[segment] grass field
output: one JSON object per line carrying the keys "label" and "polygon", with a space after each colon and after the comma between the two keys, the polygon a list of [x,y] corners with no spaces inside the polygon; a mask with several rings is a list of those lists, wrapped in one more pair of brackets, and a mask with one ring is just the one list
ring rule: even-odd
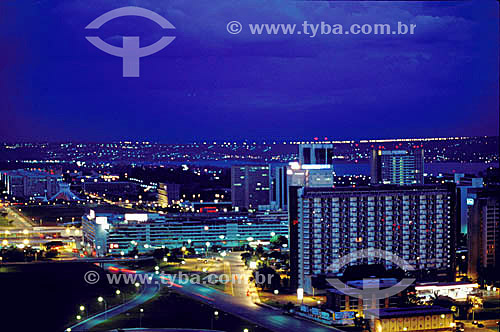
{"label": "grass field", "polygon": [[104,331],[112,329],[139,327],[139,323],[141,322],[142,327],[155,328],[180,328],[203,329],[212,329],[231,332],[238,331],[242,331],[246,328],[253,332],[267,332],[267,330],[234,316],[218,310],[219,314],[216,320],[214,314],[215,308],[180,295],[167,288],[163,288],[159,295],[139,307],[144,309],[141,320],[139,308],[135,308],[128,312],[115,317],[111,320],[96,327],[91,331]]}
{"label": "grass field", "polygon": [[96,300],[98,296],[104,296],[110,304],[121,301],[115,293],[115,288],[108,284],[104,275],[100,276],[103,281],[93,285],[86,284],[83,278],[86,272],[90,270],[101,271],[96,265],[84,263],[62,263],[60,264],[46,264],[18,265],[0,268],[0,283],[2,287],[2,301],[0,301],[0,312],[2,312],[2,325],[14,327],[20,331],[63,331],[67,323],[75,319],[81,305],[85,305],[88,309],[89,315],[102,309]]}

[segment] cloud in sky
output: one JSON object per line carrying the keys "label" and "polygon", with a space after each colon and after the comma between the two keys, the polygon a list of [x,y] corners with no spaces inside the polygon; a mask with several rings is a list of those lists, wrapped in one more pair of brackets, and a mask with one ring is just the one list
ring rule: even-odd
{"label": "cloud in sky", "polygon": [[[0,125],[0,139],[66,140],[110,140],[126,138],[142,138],[168,142],[216,138],[255,139],[325,136],[342,138],[468,135],[494,135],[498,133],[498,9],[495,1],[439,2],[305,2],[271,1],[257,7],[255,1],[148,1],[44,0],[35,3],[8,1],[0,5],[0,42],[7,46],[0,56],[0,109],[5,120]],[[121,78],[121,59],[101,52],[85,40],[85,26],[104,12],[127,5],[141,6],[157,12],[174,24],[177,30],[165,32],[152,22],[136,17],[114,19],[94,33],[110,43],[120,45],[120,35],[139,35],[143,46],[154,42],[165,33],[176,36],[176,41],[160,52],[141,60],[141,78],[134,79]],[[417,25],[414,35],[392,36],[383,35],[301,36],[255,36],[248,33],[248,23],[294,23],[300,25],[303,21],[344,25],[386,23],[393,25],[399,21]],[[226,32],[226,23],[232,20],[239,20],[246,30],[236,36]]]}

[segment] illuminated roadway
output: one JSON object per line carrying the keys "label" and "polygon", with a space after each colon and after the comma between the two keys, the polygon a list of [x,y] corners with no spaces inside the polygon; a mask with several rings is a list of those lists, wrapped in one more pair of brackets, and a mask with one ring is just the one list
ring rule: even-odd
{"label": "illuminated roadway", "polygon": [[153,298],[160,289],[161,285],[160,283],[144,283],[142,287],[142,291],[136,297],[129,301],[111,308],[98,314],[88,318],[70,327],[71,331],[87,331],[96,326],[104,322],[108,319],[118,315],[126,312],[142,304]]}
{"label": "illuminated roadway", "polygon": [[19,227],[31,229],[33,226],[29,219],[20,213],[19,212],[16,208],[10,207],[6,207],[5,209],[7,212],[9,217],[13,218],[14,223],[13,227]]}
{"label": "illuminated roadway", "polygon": [[[279,332],[302,331],[321,332],[342,331],[331,327],[323,326],[312,322],[300,319],[287,315],[283,315],[281,310],[276,310],[256,305],[250,298],[246,296],[246,289],[247,285],[244,283],[239,287],[234,287],[234,296],[229,295],[212,288],[197,284],[193,284],[188,282],[181,283],[174,280],[175,284],[171,286],[172,290],[211,305],[219,310],[235,315],[272,331]],[[241,271],[230,271],[233,275],[237,273],[242,273],[243,268],[241,263]],[[237,259],[231,255],[228,258],[232,260]]]}
{"label": "illuminated roadway", "polygon": [[[246,289],[248,285],[245,280],[240,287],[236,281],[233,290],[234,296],[229,295],[212,288],[202,285],[174,279],[167,275],[160,275],[150,274],[152,277],[151,281],[143,284],[141,293],[133,299],[125,303],[109,309],[105,312],[98,314],[70,327],[72,331],[82,331],[87,330],[103,322],[107,319],[126,312],[140,305],[149,300],[159,291],[161,286],[168,287],[172,290],[186,296],[210,305],[216,309],[229,313],[272,331],[278,332],[301,331],[321,332],[342,331],[331,327],[324,326],[309,321],[282,314],[282,310],[271,309],[254,304],[250,297],[246,296]],[[246,274],[241,264],[236,261],[240,258],[236,256],[231,255],[227,258],[232,264],[232,274]],[[137,271],[137,273],[144,274],[144,272]],[[113,269],[120,269],[115,266]]]}

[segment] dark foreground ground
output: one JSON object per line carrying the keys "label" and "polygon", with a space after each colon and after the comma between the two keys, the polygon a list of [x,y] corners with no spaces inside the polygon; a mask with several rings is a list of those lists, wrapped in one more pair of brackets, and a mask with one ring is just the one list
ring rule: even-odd
{"label": "dark foreground ground", "polygon": [[[108,305],[119,304],[124,298],[115,294],[117,288],[128,297],[134,296],[135,290],[133,286],[111,286],[102,280],[106,280],[105,276],[101,277],[101,281],[94,285],[88,285],[83,278],[86,271],[100,269],[95,265],[79,263],[66,263],[64,264],[23,265],[4,267],[0,266],[0,292],[1,296],[0,309],[2,320],[2,330],[33,331],[63,331],[68,326],[76,321],[76,315],[81,314],[84,319],[87,314],[91,315],[103,309],[101,304],[96,301],[99,296],[105,297]],[[231,332],[236,331],[243,331],[246,327],[252,332],[268,332],[268,331],[224,312],[219,312],[219,317],[214,320],[214,309],[209,306],[173,293],[168,289],[163,289],[160,294],[142,306],[144,312],[139,322],[139,308],[114,318],[109,322],[95,328],[96,332],[112,328],[139,327],[139,323],[144,327],[184,328],[205,329],[213,328],[219,330]],[[85,305],[85,311],[80,313],[79,306]]]}

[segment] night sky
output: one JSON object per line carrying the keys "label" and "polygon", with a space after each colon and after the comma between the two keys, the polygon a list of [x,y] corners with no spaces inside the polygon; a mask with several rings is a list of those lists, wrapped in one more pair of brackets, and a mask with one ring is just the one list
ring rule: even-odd
{"label": "night sky", "polygon": [[[169,143],[227,139],[231,140],[327,137],[334,139],[498,135],[499,114],[498,69],[498,2],[494,0],[448,2],[379,2],[209,1],[162,1],[46,0],[34,1],[0,0],[0,140],[17,141],[76,141],[147,140]],[[294,23],[299,25],[306,20],[311,23],[345,24],[386,23],[393,25],[399,22],[417,24],[414,35],[324,35],[313,38],[303,35],[254,36],[248,30],[247,23]],[[176,36],[175,40],[163,50],[140,60],[140,78],[122,78],[122,59],[102,52],[84,38],[90,35],[99,36],[108,43],[121,47],[121,36],[140,36],[142,46],[152,44],[165,35]],[[155,23],[140,17],[121,17],[108,22],[98,31],[84,30],[90,22],[108,10],[131,5],[147,8],[163,16],[175,26],[176,30],[163,30]],[[233,20],[241,21],[244,31],[236,36],[227,33],[226,24]]]}

